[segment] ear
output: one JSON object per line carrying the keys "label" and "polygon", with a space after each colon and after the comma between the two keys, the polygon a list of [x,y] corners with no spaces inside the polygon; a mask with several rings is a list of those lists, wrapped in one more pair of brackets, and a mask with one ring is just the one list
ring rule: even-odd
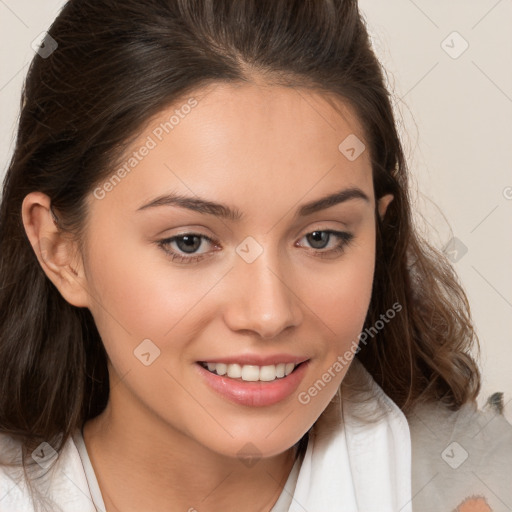
{"label": "ear", "polygon": [[377,202],[377,207],[380,219],[382,220],[384,217],[388,207],[391,202],[394,198],[393,194],[389,194],[382,196]]}
{"label": "ear", "polygon": [[83,266],[83,262],[78,250],[70,235],[59,228],[57,221],[53,216],[50,208],[51,202],[49,197],[41,192],[32,192],[25,197],[22,204],[22,219],[26,233],[38,260],[44,272],[56,287],[67,302],[78,307],[89,307],[87,287]]}

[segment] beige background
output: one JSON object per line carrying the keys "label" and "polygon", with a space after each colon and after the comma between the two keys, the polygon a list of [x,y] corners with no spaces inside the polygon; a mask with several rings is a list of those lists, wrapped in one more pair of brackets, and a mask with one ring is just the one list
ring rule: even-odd
{"label": "beige background", "polygon": [[[396,110],[413,179],[415,208],[425,216],[416,218],[439,248],[458,249],[451,256],[469,297],[482,348],[483,388],[479,404],[484,404],[488,395],[496,391],[504,392],[505,414],[512,423],[512,238],[512,33],[512,0],[360,0],[360,5],[368,23],[375,49],[387,70],[389,84],[394,92]],[[62,0],[0,0],[0,178],[4,175],[12,149],[22,82],[33,53],[31,42],[47,28],[63,4]]]}

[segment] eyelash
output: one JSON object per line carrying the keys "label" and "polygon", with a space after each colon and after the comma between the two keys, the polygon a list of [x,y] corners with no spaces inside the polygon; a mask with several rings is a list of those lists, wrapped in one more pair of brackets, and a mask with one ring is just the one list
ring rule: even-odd
{"label": "eyelash", "polygon": [[[213,245],[218,246],[218,242],[210,237],[196,233],[185,233],[158,241],[157,244],[166,254],[172,261],[189,264],[199,262],[212,253],[202,253],[197,256],[185,256],[174,251],[170,251],[166,246],[177,240],[190,236],[198,237],[207,241]],[[332,230],[325,230],[317,229],[305,234],[302,238],[317,232],[324,233],[328,233],[339,238],[340,242],[333,248],[326,251],[321,249],[311,249],[315,256],[322,258],[340,256],[350,244],[354,238],[353,234],[347,232],[343,232]],[[330,236],[328,242],[330,242]]]}

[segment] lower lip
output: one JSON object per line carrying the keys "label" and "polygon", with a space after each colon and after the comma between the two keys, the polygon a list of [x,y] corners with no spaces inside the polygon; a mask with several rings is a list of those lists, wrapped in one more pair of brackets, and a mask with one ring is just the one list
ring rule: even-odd
{"label": "lower lip", "polygon": [[303,378],[306,372],[309,360],[300,364],[292,373],[285,377],[276,379],[269,382],[248,382],[214,374],[206,369],[199,363],[195,365],[207,384],[215,391],[232,402],[241,405],[256,407],[261,407],[275,404],[287,398],[295,392]]}

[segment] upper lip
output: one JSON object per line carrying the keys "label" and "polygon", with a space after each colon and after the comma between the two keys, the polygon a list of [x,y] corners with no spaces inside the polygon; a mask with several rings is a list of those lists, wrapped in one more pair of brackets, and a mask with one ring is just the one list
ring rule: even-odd
{"label": "upper lip", "polygon": [[288,354],[260,355],[262,354],[242,354],[237,356],[216,357],[202,360],[198,362],[207,363],[221,363],[246,365],[265,366],[274,365],[282,363],[293,363],[297,365],[309,359],[310,358]]}

